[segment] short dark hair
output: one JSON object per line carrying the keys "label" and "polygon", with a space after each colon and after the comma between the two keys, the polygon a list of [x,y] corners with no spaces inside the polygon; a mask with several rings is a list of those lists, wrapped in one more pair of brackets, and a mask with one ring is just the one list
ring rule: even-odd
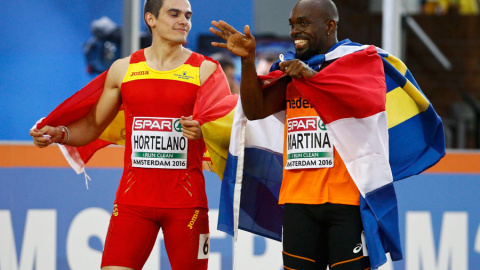
{"label": "short dark hair", "polygon": [[150,13],[154,15],[156,19],[157,18],[158,18],[161,7],[162,8],[164,0],[145,0],[144,7],[144,11],[143,16],[144,14],[144,20],[147,27],[150,33],[152,33],[151,27],[148,24],[145,19],[145,15],[146,13]]}

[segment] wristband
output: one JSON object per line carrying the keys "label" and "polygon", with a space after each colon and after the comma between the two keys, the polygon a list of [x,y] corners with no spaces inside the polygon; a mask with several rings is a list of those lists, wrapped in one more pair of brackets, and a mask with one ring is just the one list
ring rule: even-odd
{"label": "wristband", "polygon": [[63,144],[67,144],[68,143],[70,138],[70,134],[69,129],[65,126],[63,127],[65,128],[67,135],[67,139],[65,143]]}
{"label": "wristband", "polygon": [[56,142],[56,143],[61,145],[65,144],[63,143],[62,142],[65,136],[66,131],[65,133],[65,127],[63,126],[58,126],[61,128],[62,134],[61,139]]}
{"label": "wristband", "polygon": [[[57,144],[63,145],[68,143],[70,138],[70,133],[67,127],[65,126],[58,126],[61,128],[62,132],[62,136],[60,140],[56,142],[58,143]],[[67,136],[67,138],[65,142],[62,142],[65,137],[65,133]]]}

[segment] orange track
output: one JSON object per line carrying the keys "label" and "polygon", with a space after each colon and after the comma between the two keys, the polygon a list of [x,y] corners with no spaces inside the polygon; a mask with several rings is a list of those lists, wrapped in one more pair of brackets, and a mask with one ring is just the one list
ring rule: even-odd
{"label": "orange track", "polygon": [[[70,167],[69,165],[63,156],[59,148],[55,145],[40,149],[32,145],[26,145],[4,144],[0,146],[0,167]],[[95,154],[87,164],[88,167],[123,167],[123,159],[124,147],[106,147],[96,152]]]}
{"label": "orange track", "polygon": [[447,151],[446,156],[440,160],[437,164],[426,171],[426,172],[435,173],[480,173],[480,151]]}
{"label": "orange track", "polygon": [[[57,146],[53,145],[46,148],[40,149],[30,144],[0,144],[0,167],[69,167],[61,152]],[[425,172],[429,173],[480,173],[480,151],[448,151],[446,156],[441,161]],[[110,146],[98,151],[87,164],[88,167],[98,167],[121,168],[123,165],[123,157],[124,147]]]}

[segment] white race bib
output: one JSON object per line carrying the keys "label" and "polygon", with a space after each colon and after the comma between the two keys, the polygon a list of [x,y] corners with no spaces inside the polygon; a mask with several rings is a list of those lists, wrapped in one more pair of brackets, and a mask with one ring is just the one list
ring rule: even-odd
{"label": "white race bib", "polygon": [[131,139],[132,149],[132,153],[131,158],[133,167],[150,168],[179,169],[186,169],[187,163],[188,139],[183,136],[179,118],[138,117],[134,117],[132,128],[132,135]]}
{"label": "white race bib", "polygon": [[287,156],[285,169],[289,170],[294,169],[325,168],[334,166],[333,146],[329,138],[324,124],[320,117],[316,116],[309,117],[302,117],[287,119]]}

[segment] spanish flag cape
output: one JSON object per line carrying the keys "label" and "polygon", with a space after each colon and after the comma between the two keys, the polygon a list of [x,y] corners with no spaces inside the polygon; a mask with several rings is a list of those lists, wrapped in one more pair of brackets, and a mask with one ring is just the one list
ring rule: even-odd
{"label": "spanish flag cape", "polygon": [[[445,141],[442,121],[418,86],[410,72],[400,60],[381,49],[344,40],[336,44],[327,54],[315,56],[305,63],[317,71],[324,61],[332,63],[309,79],[291,79],[293,84],[314,107],[326,126],[330,138],[346,166],[360,193],[360,209],[368,254],[373,270],[386,262],[385,253],[390,253],[392,260],[399,260],[403,258],[399,231],[397,201],[393,182],[420,173],[437,163],[445,154]],[[277,204],[282,178],[284,117],[281,113],[261,120],[247,121],[239,105],[235,113],[229,154],[221,189],[218,229],[236,237],[238,228],[280,241],[282,236],[282,222],[283,208]],[[285,75],[281,70],[275,70],[275,63],[272,72],[259,78],[266,88]],[[286,55],[285,59],[293,59],[295,55]]]}
{"label": "spanish flag cape", "polygon": [[[231,126],[235,107],[239,95],[231,94],[226,77],[218,62],[207,57],[207,59],[217,64],[217,69],[201,86],[198,92],[193,112],[193,119],[200,123],[204,140],[208,150],[204,155],[204,169],[216,172],[222,180],[228,149]],[[53,126],[66,125],[86,115],[96,103],[102,94],[105,81],[108,70],[98,76],[83,88],[67,99],[56,108],[46,117],[37,122],[36,127],[41,128],[46,125]],[[96,151],[110,144],[125,145],[125,139],[124,135],[125,123],[124,112],[121,108],[116,117],[104,131],[98,139],[84,146],[78,147],[60,145],[60,149],[71,166],[78,174],[85,171],[85,165]]]}

